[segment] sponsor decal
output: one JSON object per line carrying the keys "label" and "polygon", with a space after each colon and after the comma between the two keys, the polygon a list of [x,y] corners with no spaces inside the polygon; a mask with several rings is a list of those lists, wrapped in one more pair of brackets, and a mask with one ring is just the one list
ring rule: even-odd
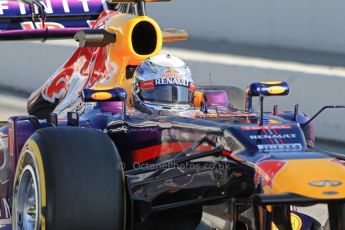
{"label": "sponsor decal", "polygon": [[337,180],[313,180],[315,181],[310,181],[308,184],[312,186],[319,187],[336,187],[342,185],[342,182]]}
{"label": "sponsor decal", "polygon": [[272,135],[251,135],[249,136],[251,140],[256,140],[273,139],[279,139],[277,138],[284,139],[291,139],[296,138],[297,135],[295,134],[274,134]]}
{"label": "sponsor decal", "polygon": [[324,191],[323,194],[326,195],[335,195],[339,193],[336,191]]}
{"label": "sponsor decal", "polygon": [[70,69],[66,69],[61,72],[57,75],[50,81],[45,85],[42,91],[42,96],[45,100],[50,102],[53,103],[55,102],[55,99],[59,99],[63,96],[66,91],[68,87],[68,82],[72,74],[72,72]]}
{"label": "sponsor decal", "polygon": [[128,128],[125,126],[121,126],[121,127],[110,129],[104,129],[103,132],[108,133],[117,133],[119,132],[128,133]]}
{"label": "sponsor decal", "polygon": [[96,24],[97,21],[95,20],[88,20],[86,21],[90,28],[94,28]]}
{"label": "sponsor decal", "polygon": [[288,144],[267,144],[257,145],[259,151],[302,151],[303,147],[302,148],[302,144],[298,143],[290,143]]}
{"label": "sponsor decal", "polygon": [[291,126],[289,125],[265,125],[261,126],[243,126],[242,125],[241,130],[247,131],[264,130],[269,129],[273,130],[280,129],[291,129]]}
{"label": "sponsor decal", "polygon": [[[294,213],[291,213],[291,225],[293,230],[300,230],[302,226],[302,221],[300,217]],[[272,230],[279,230],[273,222],[272,223]]]}
{"label": "sponsor decal", "polygon": [[[86,58],[88,50],[82,50],[78,49],[76,53],[72,56],[64,66],[59,69],[57,73],[50,78],[45,84],[42,90],[42,97],[47,101],[53,103],[57,100],[59,100],[64,97],[71,96],[75,97],[79,93],[82,88],[91,88],[95,83],[100,82],[103,84],[109,83],[107,82],[112,79],[108,76],[112,76],[117,70],[117,65],[112,65],[109,60],[106,60],[106,63],[102,62],[91,62]],[[83,74],[89,71],[93,74],[85,75],[87,74]],[[103,49],[99,55],[102,55]],[[99,60],[104,60],[103,58],[99,58]]]}
{"label": "sponsor decal", "polygon": [[54,22],[45,22],[44,24],[44,28],[43,27],[41,22],[35,22],[35,24],[32,22],[22,22],[21,25],[22,29],[27,30],[32,30],[38,28],[38,29],[61,29],[66,28],[62,24]]}
{"label": "sponsor decal", "polygon": [[195,90],[195,86],[194,83],[182,78],[160,78],[158,79],[142,81],[139,84],[139,88],[144,89],[152,89],[156,86],[173,85],[188,87],[190,91],[194,91]]}
{"label": "sponsor decal", "polygon": [[158,78],[160,79],[155,79],[155,84],[156,86],[167,85],[177,85],[184,86],[188,87],[189,85],[189,81],[183,78]]}
{"label": "sponsor decal", "polygon": [[141,81],[139,84],[139,88],[144,89],[154,89],[154,81],[152,80],[149,80],[145,81]]}
{"label": "sponsor decal", "polygon": [[[76,1],[68,0],[59,0],[61,1],[53,0],[38,0],[43,5],[45,13],[49,15],[50,14],[59,13],[63,12],[64,13],[93,13],[97,10],[99,13],[103,10],[108,10],[108,7],[105,0],[80,0]],[[0,1],[0,15],[27,15],[30,13],[30,9],[28,5],[24,3],[20,2]],[[38,13],[39,11],[37,6],[34,7],[35,13]]]}
{"label": "sponsor decal", "polygon": [[256,171],[255,175],[254,180],[257,187],[260,183],[264,187],[269,186],[267,187],[272,187],[272,182],[277,173],[282,170],[282,168],[288,163],[284,161],[272,160],[268,160],[259,163],[255,165]]}
{"label": "sponsor decal", "polygon": [[173,69],[169,69],[163,74],[163,78],[184,78],[184,76],[182,75],[177,71]]}

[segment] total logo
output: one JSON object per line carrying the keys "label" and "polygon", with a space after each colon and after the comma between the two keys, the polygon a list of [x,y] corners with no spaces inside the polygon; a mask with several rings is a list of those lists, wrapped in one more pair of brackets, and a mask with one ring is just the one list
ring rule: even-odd
{"label": "total logo", "polygon": [[265,130],[269,129],[268,130],[285,129],[291,129],[291,126],[289,125],[285,125],[286,124],[282,125],[267,125],[259,126],[255,125],[251,126],[243,126],[242,125],[241,130],[248,131]]}

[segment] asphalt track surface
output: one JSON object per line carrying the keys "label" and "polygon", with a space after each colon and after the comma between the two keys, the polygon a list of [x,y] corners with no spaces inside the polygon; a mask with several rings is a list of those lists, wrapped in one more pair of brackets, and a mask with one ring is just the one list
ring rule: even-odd
{"label": "asphalt track surface", "polygon": [[[4,121],[8,119],[8,117],[15,115],[22,115],[27,114],[26,109],[26,98],[28,95],[24,93],[20,93],[13,90],[5,89],[0,89],[0,121]],[[323,226],[326,221],[328,216],[327,213],[327,207],[324,205],[317,205],[305,208],[297,207],[297,210],[306,214],[310,215],[319,220]],[[332,151],[341,153],[344,152],[345,154],[345,146],[335,142],[329,141],[320,140],[318,146],[320,148],[324,149],[328,149]],[[204,214],[204,220],[210,225],[216,226],[220,226],[219,227],[224,225],[224,221],[211,215]]]}

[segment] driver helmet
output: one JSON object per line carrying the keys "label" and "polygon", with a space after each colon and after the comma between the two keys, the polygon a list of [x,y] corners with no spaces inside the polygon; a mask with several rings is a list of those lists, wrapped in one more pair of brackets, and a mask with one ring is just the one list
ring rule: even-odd
{"label": "driver helmet", "polygon": [[169,54],[165,55],[157,55],[150,58],[145,61],[138,66],[134,73],[133,90],[133,97],[134,107],[141,111],[146,112],[150,111],[151,113],[155,110],[162,111],[183,111],[191,108],[193,105],[195,86],[194,82],[192,78],[190,69],[185,62],[178,58]]}

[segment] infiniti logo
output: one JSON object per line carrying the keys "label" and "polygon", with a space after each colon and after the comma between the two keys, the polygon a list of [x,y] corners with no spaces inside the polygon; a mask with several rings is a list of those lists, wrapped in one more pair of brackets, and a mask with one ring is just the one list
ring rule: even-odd
{"label": "infiniti logo", "polygon": [[310,180],[309,185],[317,187],[327,187],[325,186],[334,187],[339,186],[343,183],[341,181],[335,180],[313,180],[315,181],[311,181]]}

